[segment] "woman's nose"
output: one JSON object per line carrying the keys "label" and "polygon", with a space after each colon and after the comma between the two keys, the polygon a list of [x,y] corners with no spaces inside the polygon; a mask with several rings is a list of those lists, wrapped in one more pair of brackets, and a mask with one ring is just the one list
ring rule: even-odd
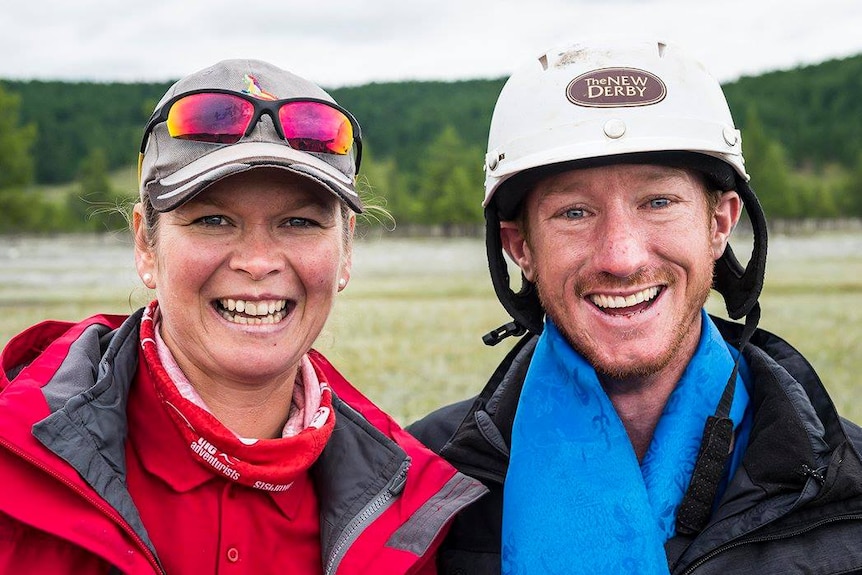
{"label": "woman's nose", "polygon": [[230,264],[232,269],[245,272],[256,281],[261,280],[274,273],[278,273],[284,269],[285,261],[283,256],[270,232],[262,226],[255,226],[243,231],[240,242],[235,248]]}

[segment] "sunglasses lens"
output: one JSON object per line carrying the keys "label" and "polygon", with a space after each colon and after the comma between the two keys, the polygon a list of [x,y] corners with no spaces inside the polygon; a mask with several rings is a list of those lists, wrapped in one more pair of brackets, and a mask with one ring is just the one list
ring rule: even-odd
{"label": "sunglasses lens", "polygon": [[279,116],[286,140],[295,149],[303,151],[344,155],[350,151],[354,140],[353,127],[348,117],[340,110],[319,102],[296,101],[284,104],[279,110]]}
{"label": "sunglasses lens", "polygon": [[168,115],[167,124],[171,137],[199,141],[230,144],[235,143],[243,136],[254,114],[254,107],[252,103],[231,94],[211,93],[200,93],[183,97],[172,105]]}

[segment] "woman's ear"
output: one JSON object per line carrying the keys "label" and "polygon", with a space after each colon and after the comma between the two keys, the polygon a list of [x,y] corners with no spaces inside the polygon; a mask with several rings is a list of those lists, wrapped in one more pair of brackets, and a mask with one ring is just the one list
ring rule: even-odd
{"label": "woman's ear", "polygon": [[154,289],[157,284],[155,258],[154,251],[148,229],[147,229],[143,205],[139,202],[134,206],[132,214],[132,230],[134,239],[135,264],[139,276],[144,284],[150,289]]}
{"label": "woman's ear", "polygon": [[342,291],[347,285],[350,279],[350,274],[352,266],[352,251],[355,228],[355,223],[356,219],[355,214],[351,214],[349,219],[348,226],[344,240],[345,244],[345,252],[342,261],[338,283],[338,292]]}

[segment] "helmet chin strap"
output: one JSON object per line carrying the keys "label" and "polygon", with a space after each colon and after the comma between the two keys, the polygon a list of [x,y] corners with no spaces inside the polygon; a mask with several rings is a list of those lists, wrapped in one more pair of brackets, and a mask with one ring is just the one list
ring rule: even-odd
{"label": "helmet chin strap", "polygon": [[495,206],[491,205],[485,209],[486,227],[486,249],[490,274],[497,297],[514,321],[505,324],[483,336],[483,343],[492,347],[511,335],[520,336],[528,331],[539,335],[543,330],[545,312],[540,303],[535,285],[521,276],[522,284],[520,291],[516,293],[510,288],[510,277],[500,235],[500,219]]}
{"label": "helmet chin strap", "polygon": [[714,288],[723,296],[728,314],[731,319],[738,319],[749,314],[757,302],[763,286],[766,268],[767,242],[767,226],[764,214],[758,199],[747,181],[737,176],[735,189],[742,200],[752,227],[753,239],[753,246],[750,260],[745,268],[740,264],[730,246],[727,246],[723,255],[716,263],[714,274]]}
{"label": "helmet chin strap", "polygon": [[699,451],[689,486],[678,509],[676,523],[676,533],[685,536],[693,536],[700,532],[707,524],[711,515],[714,502],[728,459],[732,453],[734,433],[730,412],[732,406],[742,351],[754,333],[760,318],[760,308],[756,300],[746,316],[745,324],[739,341],[735,342],[739,351],[734,366],[724,390],[715,414],[707,418]]}

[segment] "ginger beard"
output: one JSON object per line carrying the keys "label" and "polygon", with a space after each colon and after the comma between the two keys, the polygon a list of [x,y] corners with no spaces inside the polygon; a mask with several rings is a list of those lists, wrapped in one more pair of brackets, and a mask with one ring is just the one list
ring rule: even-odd
{"label": "ginger beard", "polygon": [[[683,307],[676,320],[671,324],[666,336],[654,342],[663,348],[657,353],[648,357],[638,358],[633,355],[630,361],[622,362],[609,357],[605,350],[609,343],[601,341],[593,336],[589,323],[577,321],[567,310],[566,300],[546,287],[539,270],[534,278],[539,299],[547,314],[570,345],[588,361],[600,376],[618,380],[648,377],[659,373],[669,366],[683,350],[686,341],[699,341],[701,325],[700,313],[709,296],[715,264],[708,241],[704,241],[702,248],[702,269],[695,275],[699,281],[689,283]],[[607,308],[600,312],[617,316],[634,316],[648,310],[671,290],[678,289],[679,283],[672,272],[664,269],[651,272],[643,271],[631,277],[622,279],[608,274],[602,274],[576,282],[569,295],[577,300],[579,305],[597,306],[588,299],[588,295],[600,292],[626,290],[634,286],[649,285],[661,285],[660,291],[652,299],[621,308]],[[616,345],[623,347],[652,338],[651,324],[639,324],[620,328]]]}

